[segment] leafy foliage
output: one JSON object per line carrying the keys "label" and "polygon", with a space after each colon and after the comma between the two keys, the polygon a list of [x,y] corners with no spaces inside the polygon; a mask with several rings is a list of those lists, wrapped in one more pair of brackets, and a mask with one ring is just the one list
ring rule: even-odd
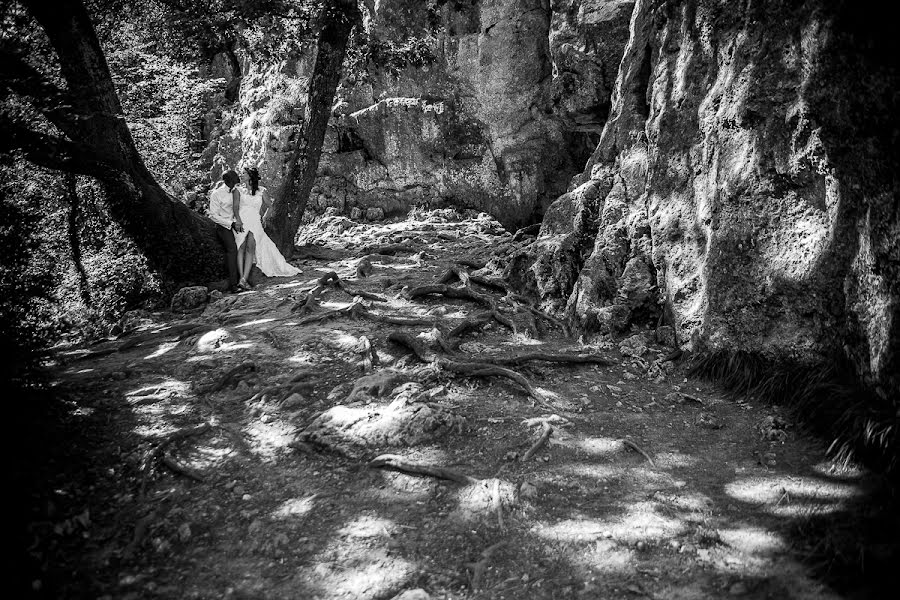
{"label": "leafy foliage", "polygon": [[25,377],[37,365],[41,351],[48,347],[56,330],[52,313],[53,272],[51,255],[41,252],[40,217],[16,191],[21,186],[12,184],[14,171],[8,163],[0,167],[0,266],[0,344],[7,358],[0,362],[3,381],[12,381]]}

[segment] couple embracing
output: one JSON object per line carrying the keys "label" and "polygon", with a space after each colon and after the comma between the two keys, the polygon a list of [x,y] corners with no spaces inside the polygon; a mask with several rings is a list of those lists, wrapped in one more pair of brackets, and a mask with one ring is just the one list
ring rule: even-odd
{"label": "couple embracing", "polygon": [[256,168],[247,168],[246,181],[242,186],[239,175],[231,169],[222,174],[222,180],[212,192],[210,198],[209,217],[215,222],[217,235],[226,248],[229,279],[229,291],[234,292],[250,289],[249,276],[254,262],[266,277],[294,276],[302,272],[287,262],[263,229],[262,217],[272,204],[266,189],[259,185],[259,174]]}

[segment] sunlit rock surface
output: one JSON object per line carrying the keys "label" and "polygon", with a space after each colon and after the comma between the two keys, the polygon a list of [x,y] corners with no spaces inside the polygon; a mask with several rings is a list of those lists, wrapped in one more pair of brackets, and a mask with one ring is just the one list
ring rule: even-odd
{"label": "sunlit rock surface", "polygon": [[741,349],[779,358],[822,363],[836,351],[852,358],[859,376],[884,397],[897,393],[900,382],[900,289],[900,230],[896,182],[897,72],[890,59],[897,47],[888,34],[842,2],[739,4],[689,0],[663,4],[641,1],[635,7],[631,35],[618,75],[610,116],[596,150],[580,176],[549,209],[538,240],[515,264],[519,279],[541,295],[544,306],[575,315],[587,329],[616,330],[635,322],[674,325],[679,344],[697,349]]}
{"label": "sunlit rock surface", "polygon": [[[620,0],[470,0],[431,4],[414,0],[364,2],[363,25],[369,40],[369,56],[349,58],[337,93],[317,179],[308,207],[317,214],[332,206],[348,216],[353,209],[380,208],[385,216],[403,214],[413,206],[457,205],[489,212],[510,229],[538,220],[548,204],[566,190],[570,178],[580,171],[595,146],[608,113],[614,79],[628,36],[628,25],[633,2]],[[279,187],[306,109],[306,93],[316,51],[311,43],[297,56],[283,56],[277,63],[244,55],[239,102],[223,111],[221,123],[206,154],[214,181],[226,167],[257,165],[269,189]]]}

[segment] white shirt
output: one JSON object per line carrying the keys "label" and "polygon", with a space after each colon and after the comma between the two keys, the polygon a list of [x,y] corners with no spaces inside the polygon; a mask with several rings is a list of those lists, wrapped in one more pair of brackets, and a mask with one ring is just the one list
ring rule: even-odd
{"label": "white shirt", "polygon": [[209,218],[217,224],[229,229],[231,228],[235,218],[233,211],[233,199],[232,192],[224,182],[220,182],[210,195],[209,214]]}

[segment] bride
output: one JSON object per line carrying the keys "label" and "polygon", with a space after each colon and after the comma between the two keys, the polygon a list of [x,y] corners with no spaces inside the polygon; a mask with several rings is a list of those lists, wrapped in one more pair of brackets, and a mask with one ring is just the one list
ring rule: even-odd
{"label": "bride", "polygon": [[267,277],[288,277],[300,274],[301,270],[288,263],[264,230],[261,217],[271,208],[272,203],[265,188],[259,185],[259,174],[256,168],[251,167],[246,169],[247,178],[245,186],[242,186],[240,201],[240,218],[244,225],[243,231],[234,233],[238,251],[238,263],[240,280],[238,286],[243,289],[249,289],[250,285],[248,279],[254,262]]}

